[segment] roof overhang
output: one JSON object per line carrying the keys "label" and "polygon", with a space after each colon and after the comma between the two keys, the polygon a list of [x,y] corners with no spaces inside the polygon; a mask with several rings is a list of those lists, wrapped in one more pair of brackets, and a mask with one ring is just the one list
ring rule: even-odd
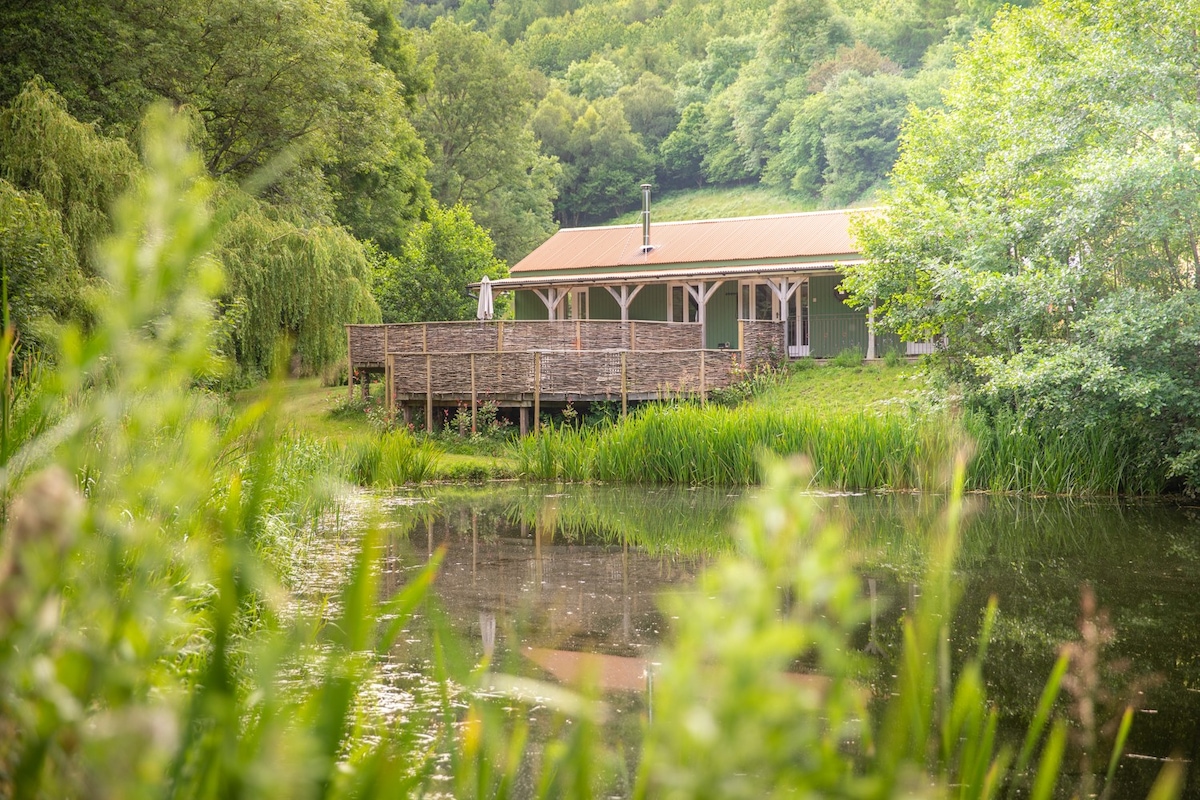
{"label": "roof overhang", "polygon": [[[866,263],[862,258],[783,264],[651,270],[630,272],[592,273],[569,275],[524,276],[489,281],[493,291],[559,287],[608,286],[672,282],[681,282],[754,277],[775,277],[806,272],[826,272],[836,270],[841,267]],[[473,289],[478,288],[480,284],[476,282],[468,285]]]}

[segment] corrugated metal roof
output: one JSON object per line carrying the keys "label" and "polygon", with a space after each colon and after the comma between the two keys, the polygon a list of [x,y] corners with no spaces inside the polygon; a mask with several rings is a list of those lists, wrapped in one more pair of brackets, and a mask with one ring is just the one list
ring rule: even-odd
{"label": "corrugated metal roof", "polygon": [[640,224],[631,225],[562,229],[512,268],[512,274],[568,270],[573,271],[656,266],[857,256],[858,252],[848,229],[851,214],[869,210],[840,210],[712,220],[652,223],[650,237],[652,249],[642,253],[642,229]]}
{"label": "corrugated metal roof", "polygon": [[[561,275],[526,275],[489,281],[494,291],[550,287],[577,287],[603,285],[641,284],[688,280],[692,279],[707,280],[748,276],[775,276],[796,274],[802,272],[827,272],[847,265],[864,263],[861,258],[853,257],[844,259],[782,264],[692,268],[685,265],[664,269],[615,272],[592,272]],[[480,283],[469,283],[469,288],[478,288]]]}

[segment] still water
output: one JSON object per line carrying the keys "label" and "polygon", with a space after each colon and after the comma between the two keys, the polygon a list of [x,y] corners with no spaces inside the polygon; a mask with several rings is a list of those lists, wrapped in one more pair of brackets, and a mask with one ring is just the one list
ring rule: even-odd
{"label": "still water", "polygon": [[[600,673],[618,716],[616,736],[635,736],[652,694],[654,652],[671,626],[656,602],[663,591],[686,592],[704,566],[734,548],[731,527],[754,502],[753,493],[717,489],[494,484],[476,488],[449,487],[374,498],[388,531],[383,590],[392,594],[439,549],[445,552],[432,603],[413,623],[405,645],[388,665],[378,702],[401,710],[430,691],[428,633],[435,624],[453,631],[459,658],[468,663],[488,653],[498,669],[551,682],[570,681],[584,652],[603,655]],[[1122,796],[1143,796],[1165,757],[1184,758],[1192,774],[1200,750],[1200,508],[1181,503],[968,496],[957,576],[963,594],[951,634],[954,652],[972,652],[983,609],[994,594],[1001,608],[984,669],[990,693],[1012,730],[1023,730],[1018,712],[1032,710],[1062,642],[1077,638],[1081,591],[1089,586],[1116,633],[1105,653],[1105,715],[1117,715],[1129,695],[1139,706],[1120,776]],[[855,644],[879,663],[877,691],[885,692],[894,654],[899,652],[900,617],[915,598],[931,533],[940,529],[945,497],[903,494],[813,494],[826,519],[843,529],[848,546],[860,557],[863,592],[872,598],[873,622],[862,630]],[[313,560],[313,597],[335,586],[351,536],[328,541],[326,558]],[[1198,776],[1192,775],[1187,796],[1200,796]]]}

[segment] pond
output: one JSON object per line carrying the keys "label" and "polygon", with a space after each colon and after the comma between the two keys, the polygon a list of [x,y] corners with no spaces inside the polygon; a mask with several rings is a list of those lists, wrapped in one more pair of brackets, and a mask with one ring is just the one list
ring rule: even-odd
{"label": "pond", "polygon": [[[430,692],[428,635],[435,625],[452,632],[458,659],[468,664],[489,653],[497,669],[549,681],[569,681],[581,668],[579,654],[600,654],[598,673],[616,713],[611,736],[631,744],[652,705],[654,653],[672,623],[660,611],[656,598],[664,591],[686,592],[704,566],[734,548],[730,529],[754,495],[737,490],[578,485],[492,484],[480,487],[444,487],[376,497],[388,532],[383,591],[394,592],[440,548],[445,554],[431,604],[413,621],[405,641],[386,666],[379,702],[401,708]],[[1194,764],[1200,750],[1200,507],[1173,503],[972,495],[966,501],[961,552],[955,571],[962,594],[951,635],[953,652],[972,653],[984,608],[994,594],[1000,610],[984,671],[990,694],[1011,731],[1024,730],[1020,712],[1032,711],[1062,642],[1078,639],[1081,593],[1089,586],[1116,633],[1105,653],[1104,686],[1112,701],[1100,708],[1104,719],[1119,712],[1127,695],[1139,702],[1130,741],[1119,772],[1120,796],[1144,796],[1163,759],[1174,755]],[[875,692],[885,691],[900,644],[900,618],[916,597],[931,532],[939,529],[945,497],[913,494],[813,494],[813,500],[860,558],[863,593],[872,597],[873,619],[854,643],[878,663]],[[337,565],[355,538],[347,535],[327,543],[324,584],[314,568],[311,585],[318,594],[336,583]],[[1200,796],[1193,780],[1187,796]]]}

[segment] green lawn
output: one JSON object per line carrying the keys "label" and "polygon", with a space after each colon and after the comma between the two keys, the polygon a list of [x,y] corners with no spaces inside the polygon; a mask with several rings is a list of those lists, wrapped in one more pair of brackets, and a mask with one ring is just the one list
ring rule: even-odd
{"label": "green lawn", "polygon": [[805,408],[823,412],[843,413],[863,410],[876,411],[895,406],[921,402],[923,392],[927,390],[926,380],[922,371],[917,365],[905,363],[891,368],[882,364],[866,364],[856,367],[816,366],[809,369],[790,371],[785,380],[756,397],[754,403],[782,408]]}
{"label": "green lawn", "polygon": [[[235,394],[232,400],[234,407],[244,408],[257,401],[269,398],[274,392],[281,423],[301,433],[339,443],[378,435],[359,403],[347,408],[348,392],[346,386],[324,387],[319,378],[291,379],[278,383],[267,382]],[[507,456],[454,452],[442,452],[439,457],[433,480],[468,480],[511,477],[515,476],[516,462]],[[377,383],[372,386],[373,403],[382,403],[382,384]],[[356,398],[360,390],[356,387]]]}
{"label": "green lawn", "polygon": [[353,415],[336,415],[332,413],[348,398],[346,386],[332,387],[323,386],[319,378],[288,379],[278,383],[267,382],[235,394],[233,400],[234,407],[244,407],[256,401],[270,397],[274,392],[281,423],[293,427],[298,431],[326,439],[343,439],[372,433],[365,414]]}

